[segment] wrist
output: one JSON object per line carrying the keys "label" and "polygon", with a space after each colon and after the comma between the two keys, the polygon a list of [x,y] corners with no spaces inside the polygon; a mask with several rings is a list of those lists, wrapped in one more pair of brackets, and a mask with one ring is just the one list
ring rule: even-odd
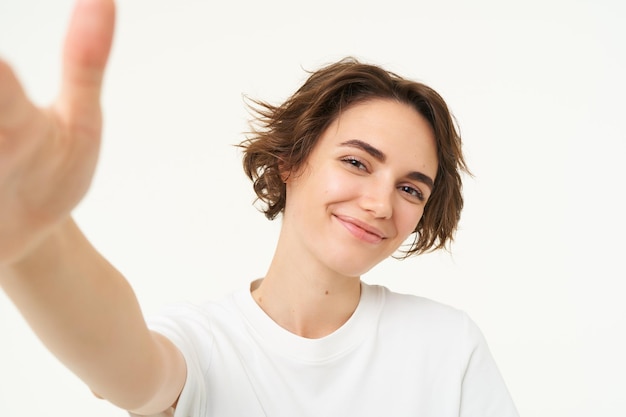
{"label": "wrist", "polygon": [[69,241],[76,232],[77,228],[72,218],[69,217],[56,224],[51,226],[44,231],[40,231],[36,236],[31,236],[6,244],[1,253],[3,257],[0,260],[0,276],[9,275],[28,275],[28,271],[47,269],[53,268],[54,263],[59,263],[62,259],[62,253],[67,250]]}

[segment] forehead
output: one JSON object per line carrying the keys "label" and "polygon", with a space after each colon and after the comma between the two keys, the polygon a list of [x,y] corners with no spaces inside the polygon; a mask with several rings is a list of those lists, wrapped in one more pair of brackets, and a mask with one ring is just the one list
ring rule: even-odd
{"label": "forehead", "polygon": [[422,169],[427,168],[434,177],[437,169],[437,160],[436,143],[433,130],[430,124],[418,111],[408,104],[389,99],[375,99],[354,104],[343,110],[333,122],[323,133],[320,139],[319,147],[337,147],[348,140],[358,140],[363,141],[381,151],[391,159],[413,164]]}
{"label": "forehead", "polygon": [[393,99],[376,98],[353,104],[342,110],[328,128],[333,128],[340,130],[363,130],[374,129],[388,134],[392,136],[399,136],[404,134],[413,135],[418,140],[430,138],[434,140],[433,130],[426,118],[410,105]]}

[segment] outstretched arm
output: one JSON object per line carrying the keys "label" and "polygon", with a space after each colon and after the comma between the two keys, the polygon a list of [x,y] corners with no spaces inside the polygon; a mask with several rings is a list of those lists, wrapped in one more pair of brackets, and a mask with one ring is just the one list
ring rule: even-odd
{"label": "outstretched arm", "polygon": [[27,97],[9,65],[0,61],[0,213],[0,284],[42,341],[67,367],[85,381],[94,392],[123,408],[141,414],[157,413],[174,404],[184,384],[185,364],[178,350],[166,339],[148,330],[134,294],[126,280],[92,247],[71,218],[71,212],[88,190],[97,161],[101,131],[100,95],[103,76],[113,37],[115,8],[112,0],[78,0],[71,22],[64,48],[62,85],[59,96],[53,105],[46,109],[37,108]]}

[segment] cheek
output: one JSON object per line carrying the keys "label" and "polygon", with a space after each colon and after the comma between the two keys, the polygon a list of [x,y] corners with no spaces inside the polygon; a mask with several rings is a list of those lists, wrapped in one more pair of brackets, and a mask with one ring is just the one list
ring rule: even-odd
{"label": "cheek", "polygon": [[293,179],[287,182],[287,206],[292,208],[293,212],[311,213],[311,207],[318,205],[323,205],[335,202],[341,199],[342,192],[346,187],[337,177],[319,170],[315,171],[312,170],[295,179]]}
{"label": "cheek", "polygon": [[423,215],[423,208],[415,209],[414,207],[408,209],[404,211],[399,212],[397,217],[398,219],[397,226],[399,231],[405,238],[415,231],[416,228]]}
{"label": "cheek", "polygon": [[330,179],[324,181],[323,186],[319,188],[321,195],[326,199],[330,199],[332,200],[341,197],[345,192],[345,188],[339,180],[330,178]]}
{"label": "cheek", "polygon": [[333,200],[335,199],[342,200],[350,197],[357,193],[357,184],[353,181],[351,181],[350,176],[340,170],[332,170],[328,169],[324,174],[318,176],[316,180],[319,185],[318,191],[324,198]]}

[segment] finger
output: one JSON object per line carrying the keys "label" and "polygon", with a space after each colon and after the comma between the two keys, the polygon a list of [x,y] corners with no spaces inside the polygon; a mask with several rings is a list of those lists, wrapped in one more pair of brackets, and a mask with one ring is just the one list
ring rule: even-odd
{"label": "finger", "polygon": [[90,129],[99,128],[100,122],[100,96],[104,72],[112,43],[115,20],[115,6],[113,0],[78,0],[71,19],[65,43],[63,59],[63,76],[59,99],[55,107],[60,111],[61,115],[68,123]]}

